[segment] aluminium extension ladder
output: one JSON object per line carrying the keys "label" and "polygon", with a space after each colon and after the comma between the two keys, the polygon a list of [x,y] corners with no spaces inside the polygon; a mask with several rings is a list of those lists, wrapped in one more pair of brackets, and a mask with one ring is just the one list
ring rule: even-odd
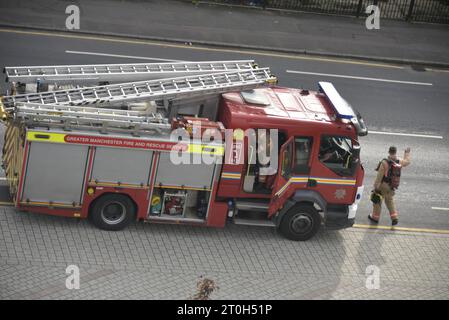
{"label": "aluminium extension ladder", "polygon": [[130,131],[137,133],[152,131],[160,132],[169,130],[171,126],[161,114],[155,113],[147,115],[139,111],[112,109],[89,107],[81,107],[50,105],[46,105],[31,103],[20,103],[15,106],[14,119],[29,126],[38,126],[61,127],[67,131],[74,128],[83,129],[98,129],[102,132],[106,132],[110,129],[117,131]]}
{"label": "aluminium extension ladder", "polygon": [[6,75],[6,82],[36,83],[39,79],[39,83],[82,83],[86,84],[98,82],[125,82],[156,79],[171,77],[175,77],[220,72],[252,70],[258,68],[253,60],[237,60],[235,61],[209,61],[187,62],[161,63],[112,64],[82,65],[37,66],[5,67],[3,71]]}
{"label": "aluminium extension ladder", "polygon": [[2,100],[6,110],[13,107],[18,103],[31,103],[65,105],[77,106],[94,104],[98,106],[112,103],[123,102],[150,101],[161,100],[168,101],[172,99],[188,98],[197,96],[223,93],[231,91],[236,91],[249,90],[267,84],[275,84],[278,80],[270,73],[269,68],[259,68],[243,71],[236,71],[172,78],[115,84],[92,87],[87,87],[65,90],[43,92],[9,96],[5,96]]}
{"label": "aluminium extension ladder", "polygon": [[[94,77],[96,81],[103,80],[108,82],[112,79],[122,81],[142,76],[146,80],[71,89],[7,96],[0,99],[0,111],[2,119],[37,127],[39,126],[88,129],[94,129],[132,132],[134,134],[150,131],[160,132],[170,129],[169,120],[159,113],[147,114],[140,111],[116,109],[118,103],[163,101],[166,108],[171,104],[187,102],[192,99],[208,97],[232,91],[250,90],[265,85],[277,84],[277,79],[270,72],[269,68],[259,68],[253,60],[240,60],[238,61],[224,61],[140,64],[112,65],[26,67],[6,67],[4,71],[7,75],[9,81],[33,82],[48,76],[47,80],[65,82],[68,78],[76,85],[85,85]],[[154,79],[162,76],[166,78]]]}

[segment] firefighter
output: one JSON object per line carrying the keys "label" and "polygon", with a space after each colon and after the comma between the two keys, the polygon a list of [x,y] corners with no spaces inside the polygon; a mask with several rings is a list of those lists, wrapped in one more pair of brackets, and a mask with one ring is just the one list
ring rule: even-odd
{"label": "firefighter", "polygon": [[402,168],[407,166],[411,163],[410,156],[410,149],[409,147],[405,150],[403,159],[399,159],[396,154],[397,152],[397,147],[391,146],[388,152],[388,157],[380,161],[376,169],[378,172],[374,184],[374,189],[371,196],[371,200],[373,203],[373,212],[368,217],[372,222],[377,223],[379,222],[381,211],[382,200],[384,200],[386,206],[389,211],[393,227],[398,223],[398,213],[395,206],[394,199],[395,191],[399,187],[401,171]]}

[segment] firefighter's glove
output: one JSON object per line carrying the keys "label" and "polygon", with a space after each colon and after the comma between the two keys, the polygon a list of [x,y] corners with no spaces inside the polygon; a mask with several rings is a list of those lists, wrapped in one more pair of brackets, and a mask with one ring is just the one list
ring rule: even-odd
{"label": "firefighter's glove", "polygon": [[373,203],[374,204],[378,204],[382,202],[382,198],[383,198],[381,194],[379,193],[381,192],[377,192],[374,190],[371,191],[370,199]]}

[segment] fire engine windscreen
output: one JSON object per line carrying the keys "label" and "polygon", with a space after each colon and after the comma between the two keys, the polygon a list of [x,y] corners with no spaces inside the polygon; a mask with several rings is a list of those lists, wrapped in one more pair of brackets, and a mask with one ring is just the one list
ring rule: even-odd
{"label": "fire engine windscreen", "polygon": [[360,147],[357,142],[347,137],[331,136],[322,136],[320,144],[319,160],[327,167],[334,172],[341,176],[353,176],[355,173],[359,163]]}

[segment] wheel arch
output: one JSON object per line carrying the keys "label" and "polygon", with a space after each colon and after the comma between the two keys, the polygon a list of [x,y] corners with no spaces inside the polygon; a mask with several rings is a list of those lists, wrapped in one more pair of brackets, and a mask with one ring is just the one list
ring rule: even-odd
{"label": "wheel arch", "polygon": [[324,220],[326,210],[327,206],[327,202],[324,199],[318,192],[311,190],[297,190],[289,200],[287,200],[285,204],[278,214],[275,217],[275,223],[278,227],[283,217],[294,205],[303,204],[308,205],[319,208],[318,212],[323,220]]}
{"label": "wheel arch", "polygon": [[98,196],[92,201],[90,203],[88,207],[88,212],[87,210],[88,217],[91,215],[92,209],[99,200],[104,197],[110,195],[119,195],[127,197],[131,202],[133,204],[134,210],[134,215],[135,213],[137,219],[138,214],[138,210],[139,208],[137,203],[130,194],[129,194],[125,192],[104,192]]}

